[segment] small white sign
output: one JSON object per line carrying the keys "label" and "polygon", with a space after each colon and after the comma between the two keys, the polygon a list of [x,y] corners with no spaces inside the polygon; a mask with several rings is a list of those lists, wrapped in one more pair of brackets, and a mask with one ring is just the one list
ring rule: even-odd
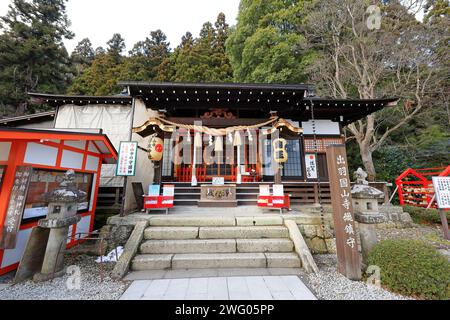
{"label": "small white sign", "polygon": [[163,196],[168,197],[174,197],[175,187],[174,185],[164,185],[163,188]]}
{"label": "small white sign", "polygon": [[116,176],[135,176],[136,172],[136,164],[137,156],[138,142],[133,142],[126,141],[120,143],[119,153],[118,158]]}
{"label": "small white sign", "polygon": [[316,155],[314,154],[306,154],[305,157],[306,170],[306,174],[308,179],[317,179],[318,177]]}
{"label": "small white sign", "polygon": [[259,188],[259,195],[262,196],[270,196],[270,186],[268,185],[260,185]]}
{"label": "small white sign", "polygon": [[212,180],[212,184],[215,186],[223,186],[225,184],[225,180],[224,177],[213,177]]}
{"label": "small white sign", "polygon": [[432,177],[433,184],[435,192],[436,199],[438,206],[439,209],[450,209],[450,177]]}
{"label": "small white sign", "polygon": [[279,184],[274,184],[273,187],[273,196],[284,196],[284,189],[283,185]]}

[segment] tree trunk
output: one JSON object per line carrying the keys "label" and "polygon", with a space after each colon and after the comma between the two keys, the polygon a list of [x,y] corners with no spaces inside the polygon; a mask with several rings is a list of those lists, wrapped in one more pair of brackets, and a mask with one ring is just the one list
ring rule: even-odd
{"label": "tree trunk", "polygon": [[374,165],[372,156],[372,152],[369,147],[369,146],[364,145],[363,143],[359,143],[359,145],[360,153],[365,170],[367,172],[368,176],[368,181],[375,181],[376,175],[376,171]]}
{"label": "tree trunk", "polygon": [[16,110],[14,116],[20,116],[24,115],[27,107],[27,103],[25,102],[20,102],[16,108]]}

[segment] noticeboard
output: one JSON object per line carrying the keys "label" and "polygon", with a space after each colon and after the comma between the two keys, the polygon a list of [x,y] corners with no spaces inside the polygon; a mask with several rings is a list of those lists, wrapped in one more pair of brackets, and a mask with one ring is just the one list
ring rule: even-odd
{"label": "noticeboard", "polygon": [[10,194],[8,207],[0,241],[0,249],[14,249],[16,245],[17,235],[19,231],[22,220],[26,199],[32,172],[32,167],[28,166],[18,166],[15,173],[13,186]]}
{"label": "noticeboard", "polygon": [[120,143],[116,174],[118,176],[135,176],[136,172],[136,163],[137,157],[138,143],[136,142],[124,141]]}
{"label": "noticeboard", "polygon": [[435,192],[436,197],[436,201],[439,209],[450,209],[450,177],[432,177],[433,184]]}

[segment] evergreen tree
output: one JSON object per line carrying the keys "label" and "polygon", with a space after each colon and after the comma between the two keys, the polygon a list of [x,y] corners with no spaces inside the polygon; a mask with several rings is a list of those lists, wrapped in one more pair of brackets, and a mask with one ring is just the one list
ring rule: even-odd
{"label": "evergreen tree", "polygon": [[220,13],[215,24],[207,22],[203,25],[198,38],[194,39],[191,33],[187,32],[182,38],[180,46],[176,48],[173,54],[160,65],[157,79],[163,81],[190,82],[227,82],[232,80],[232,71],[231,66],[225,51],[225,43],[228,37],[228,26],[225,20],[225,15]]}
{"label": "evergreen tree", "polygon": [[71,78],[70,71],[70,63],[68,54],[63,44],[63,39],[71,39],[74,35],[69,29],[70,23],[66,14],[66,0],[34,0],[30,1],[20,0],[13,0],[6,15],[0,18],[0,105],[13,107],[17,116],[27,112],[28,102],[27,92],[35,91],[57,93],[65,92]]}
{"label": "evergreen tree", "polygon": [[305,80],[304,64],[308,63],[309,55],[302,51],[302,45],[305,41],[303,35],[299,33],[297,28],[302,22],[304,18],[304,5],[308,0],[241,0],[236,26],[232,31],[227,42],[227,50],[234,72],[234,80],[240,82],[279,83],[298,83]]}
{"label": "evergreen tree", "polygon": [[94,58],[95,54],[92,44],[89,38],[84,38],[86,39],[81,40],[75,48],[71,55],[71,59],[74,66],[76,70],[76,74],[78,75],[87,67],[91,64]]}
{"label": "evergreen tree", "polygon": [[150,32],[150,38],[146,38],[144,41],[140,41],[134,45],[133,49],[129,52],[131,56],[125,60],[122,67],[122,75],[123,79],[141,81],[147,81],[154,80],[158,73],[160,66],[164,60],[170,56],[170,45],[167,41],[166,35],[160,30]]}
{"label": "evergreen tree", "polygon": [[125,42],[125,41],[119,33],[115,33],[111,39],[107,42],[108,47],[107,49],[107,53],[111,56],[115,58],[117,63],[119,63],[121,59],[122,56],[121,56],[126,47]]}

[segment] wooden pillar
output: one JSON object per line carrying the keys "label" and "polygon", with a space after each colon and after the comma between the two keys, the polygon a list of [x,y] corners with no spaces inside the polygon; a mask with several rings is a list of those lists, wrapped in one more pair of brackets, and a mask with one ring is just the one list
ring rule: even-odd
{"label": "wooden pillar", "polygon": [[361,261],[358,249],[357,235],[355,227],[355,220],[352,201],[350,180],[345,145],[333,145],[327,147],[327,162],[330,181],[330,189],[332,202],[334,226],[336,237],[336,244],[338,263],[338,271],[351,280],[361,280]]}

